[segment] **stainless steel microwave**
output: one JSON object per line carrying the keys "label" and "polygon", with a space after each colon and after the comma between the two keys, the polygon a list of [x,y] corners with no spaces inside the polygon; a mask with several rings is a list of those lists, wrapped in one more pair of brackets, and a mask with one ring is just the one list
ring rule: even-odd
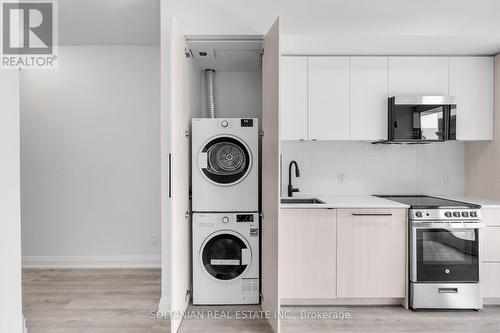
{"label": "stainless steel microwave", "polygon": [[388,99],[388,140],[377,143],[426,143],[452,140],[456,140],[456,98],[452,96],[395,96]]}

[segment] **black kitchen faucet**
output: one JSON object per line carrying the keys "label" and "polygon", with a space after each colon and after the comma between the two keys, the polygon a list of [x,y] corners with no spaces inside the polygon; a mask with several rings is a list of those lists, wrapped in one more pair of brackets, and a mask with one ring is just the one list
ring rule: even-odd
{"label": "black kitchen faucet", "polygon": [[291,170],[293,165],[295,165],[295,175],[296,177],[300,177],[300,173],[297,162],[294,160],[292,160],[289,165],[289,174],[288,193],[288,197],[292,197],[294,192],[299,192],[299,189],[292,186],[292,182],[291,181],[292,177]]}

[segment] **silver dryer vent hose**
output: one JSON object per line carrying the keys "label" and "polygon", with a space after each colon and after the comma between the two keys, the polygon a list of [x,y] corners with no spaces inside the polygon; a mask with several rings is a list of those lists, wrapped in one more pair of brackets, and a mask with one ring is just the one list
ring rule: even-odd
{"label": "silver dryer vent hose", "polygon": [[208,112],[210,116],[210,118],[215,118],[215,77],[216,73],[215,70],[211,69],[206,69],[205,72],[206,78],[207,96],[207,100]]}

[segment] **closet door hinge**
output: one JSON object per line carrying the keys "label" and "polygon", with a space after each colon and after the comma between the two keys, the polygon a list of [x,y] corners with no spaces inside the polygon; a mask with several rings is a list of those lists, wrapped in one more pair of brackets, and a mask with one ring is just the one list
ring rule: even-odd
{"label": "closet door hinge", "polygon": [[191,57],[191,53],[186,47],[185,50],[185,56],[186,58],[190,58]]}
{"label": "closet door hinge", "polygon": [[261,131],[260,134],[261,137],[265,136],[264,135],[264,131]]}
{"label": "closet door hinge", "polygon": [[191,301],[191,297],[192,293],[191,290],[186,290],[185,299],[186,302],[190,302]]}
{"label": "closet door hinge", "polygon": [[190,132],[187,130],[184,131],[185,137],[189,137],[190,136]]}
{"label": "closet door hinge", "polygon": [[188,210],[185,211],[185,217],[184,215],[185,219],[188,219],[190,216],[190,211]]}
{"label": "closet door hinge", "polygon": [[262,303],[264,301],[264,297],[262,293],[263,292],[259,292],[259,296]]}

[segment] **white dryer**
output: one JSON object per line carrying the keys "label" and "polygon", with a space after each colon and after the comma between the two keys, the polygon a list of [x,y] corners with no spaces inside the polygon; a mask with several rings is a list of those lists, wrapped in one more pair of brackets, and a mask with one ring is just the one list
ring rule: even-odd
{"label": "white dryer", "polygon": [[193,213],[193,305],[248,304],[259,304],[259,217],[258,213]]}
{"label": "white dryer", "polygon": [[259,192],[258,185],[259,163],[258,144],[259,140],[258,119],[250,118],[193,118],[192,123],[192,211],[197,212],[253,212],[258,211],[258,204]]}

